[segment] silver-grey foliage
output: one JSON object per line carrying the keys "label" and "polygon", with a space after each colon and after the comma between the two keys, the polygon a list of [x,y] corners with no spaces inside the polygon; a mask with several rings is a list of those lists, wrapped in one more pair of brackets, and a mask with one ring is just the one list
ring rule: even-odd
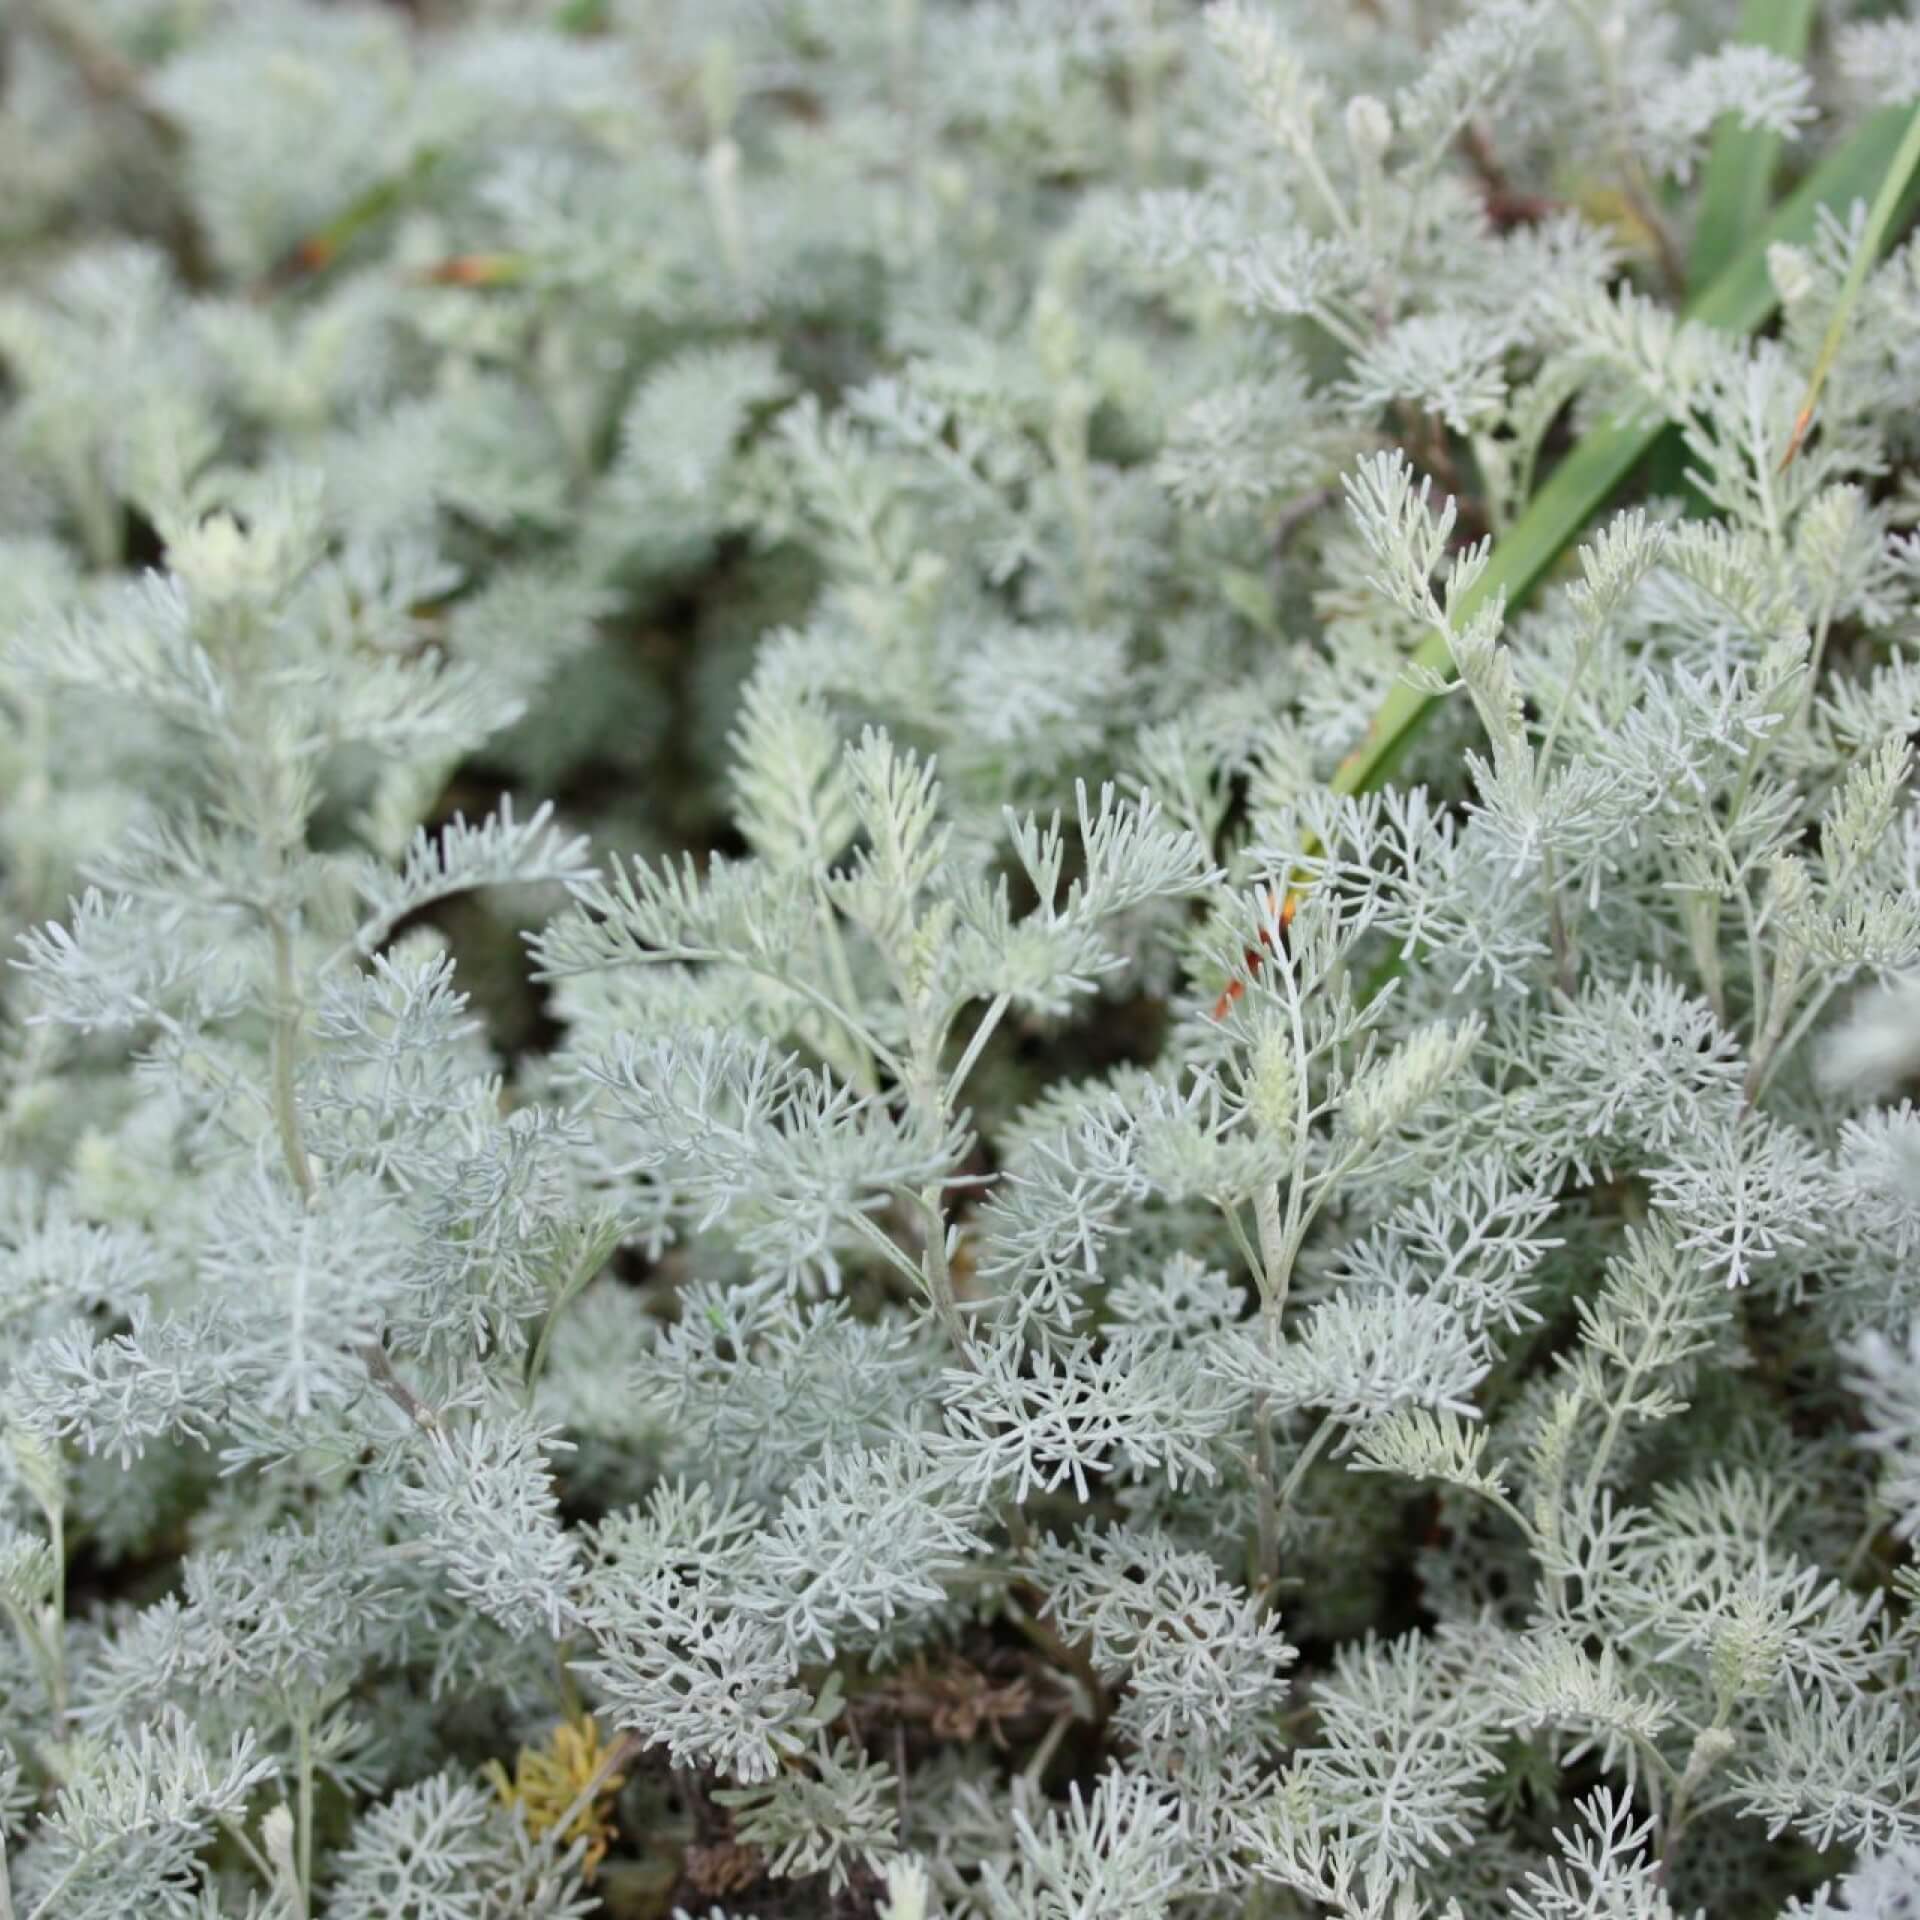
{"label": "silver-grey foliage", "polygon": [[[1857,212],[1768,257],[1782,323],[1752,342],[1680,318],[1674,278],[1716,126],[1817,146],[1846,117],[1920,94],[1915,26],[1834,7],[1814,67],[1728,39],[1717,3],[1086,0],[479,0],[415,10],[296,0],[32,0],[1,26],[0,911],[11,946],[0,1043],[0,1914],[15,1920],[573,1920],[650,1851],[690,1913],[873,1912],[892,1920],[1639,1920],[1904,1914],[1920,1876],[1920,1118],[1920,830],[1911,741],[1920,730],[1919,241],[1868,271],[1812,434],[1789,463],[1799,404],[1864,227]],[[1467,599],[1573,429],[1631,413],[1672,427],[1665,492],[1600,520],[1527,608]],[[1382,792],[1350,795],[1335,771],[1403,676],[1438,709]]]}

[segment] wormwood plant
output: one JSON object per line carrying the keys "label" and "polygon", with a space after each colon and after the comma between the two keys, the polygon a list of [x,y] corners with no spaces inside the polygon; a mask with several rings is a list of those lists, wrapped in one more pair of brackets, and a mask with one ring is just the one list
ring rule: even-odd
{"label": "wormwood plant", "polygon": [[1920,816],[1915,799],[1920,248],[1898,216],[1920,31],[1872,9],[1484,0],[1477,4],[475,4],[401,10],[233,0],[30,0],[7,18],[0,525],[0,897],[13,941],[0,1068],[0,1914],[11,1920],[514,1920],[590,1913],[1055,1920],[1900,1915],[1920,1884],[1914,1537],[1920,1530]]}

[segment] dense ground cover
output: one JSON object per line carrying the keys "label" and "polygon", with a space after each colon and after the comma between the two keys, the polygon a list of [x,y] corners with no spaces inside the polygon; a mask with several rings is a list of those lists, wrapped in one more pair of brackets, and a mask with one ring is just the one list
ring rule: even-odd
{"label": "dense ground cover", "polygon": [[1920,25],[1889,9],[1794,0],[1224,0],[419,0],[16,0],[0,28],[0,931],[0,1920],[503,1920],[588,1913],[1054,1920],[1898,1915],[1920,1880],[1914,1537],[1920,1522],[1920,832],[1920,464]]}

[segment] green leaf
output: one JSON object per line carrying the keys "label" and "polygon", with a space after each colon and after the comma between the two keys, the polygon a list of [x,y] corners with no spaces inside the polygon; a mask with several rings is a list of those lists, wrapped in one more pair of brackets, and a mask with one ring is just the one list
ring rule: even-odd
{"label": "green leaf", "polygon": [[[1688,265],[1689,285],[1695,289],[1710,285],[1730,265],[1765,218],[1782,145],[1780,135],[1764,128],[1744,128],[1734,114],[1727,114],[1716,129],[1703,182],[1700,205]],[[1815,8],[1814,0],[1747,0],[1736,40],[1773,51],[1797,62],[1804,56]]]}
{"label": "green leaf", "polygon": [[1908,122],[1901,144],[1868,214],[1865,229],[1850,266],[1815,363],[1783,466],[1793,459],[1811,423],[1818,398],[1837,353],[1870,262],[1878,256],[1895,221],[1896,213],[1920,164],[1920,109],[1915,110]]}
{"label": "green leaf", "polygon": [[[1779,164],[1782,137],[1766,128],[1745,128],[1731,112],[1717,126],[1706,169],[1687,267],[1688,288],[1697,293],[1725,270],[1766,217]],[[1747,0],[1736,40],[1762,47],[1799,62],[1804,56],[1815,8],[1814,0]],[[1648,491],[1681,497],[1689,514],[1704,517],[1711,510],[1688,478],[1687,456],[1677,430],[1662,433],[1647,461]]]}
{"label": "green leaf", "polygon": [[403,172],[372,184],[335,217],[305,237],[269,276],[270,285],[308,274],[321,273],[332,267],[346,247],[382,220],[402,207],[439,164],[439,150],[425,147],[415,153]]}
{"label": "green leaf", "polygon": [[[1684,309],[1685,317],[1732,332],[1752,332],[1770,317],[1778,300],[1767,269],[1767,249],[1777,242],[1807,243],[1813,236],[1820,209],[1842,210],[1858,198],[1878,196],[1906,158],[1910,113],[1901,107],[1877,113],[1829,155],[1746,244],[1723,272]],[[1567,455],[1493,550],[1486,571],[1453,610],[1458,625],[1498,594],[1511,606],[1525,597],[1569,547],[1666,426],[1656,418],[1630,425],[1606,423],[1591,432]],[[1342,762],[1331,781],[1336,791],[1354,794],[1380,785],[1437,697],[1399,681],[1391,688],[1359,746]],[[1445,637],[1435,632],[1411,656],[1413,663],[1439,673],[1452,665]],[[1905,181],[1901,175],[1890,189],[1895,200]]]}

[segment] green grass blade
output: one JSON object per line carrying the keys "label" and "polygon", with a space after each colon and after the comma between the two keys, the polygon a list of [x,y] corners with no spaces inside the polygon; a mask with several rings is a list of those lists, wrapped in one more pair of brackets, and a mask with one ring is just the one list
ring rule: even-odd
{"label": "green grass blade", "polygon": [[[1716,129],[1703,179],[1700,206],[1688,262],[1688,284],[1693,291],[1710,285],[1731,263],[1766,218],[1781,147],[1781,136],[1763,128],[1748,129],[1729,113]],[[1816,0],[1747,0],[1736,41],[1762,47],[1798,62],[1806,52]]]}
{"label": "green grass blade", "polygon": [[[1772,184],[1778,173],[1782,139],[1765,128],[1747,129],[1731,111],[1718,122],[1706,166],[1687,266],[1687,292],[1695,294],[1714,282],[1766,219],[1772,202]],[[1736,42],[1765,48],[1797,62],[1805,56],[1816,0],[1746,0]],[[1705,515],[1710,509],[1689,478],[1686,455],[1677,431],[1667,430],[1649,452],[1645,472],[1648,491],[1678,497],[1690,515]]]}
{"label": "green grass blade", "polygon": [[438,165],[439,151],[426,147],[416,153],[402,173],[375,182],[331,220],[304,237],[268,277],[269,286],[307,274],[327,271],[351,242],[400,207]]}
{"label": "green grass blade", "polygon": [[1900,203],[1920,162],[1920,107],[1910,116],[1902,143],[1881,184],[1825,334],[1782,466],[1791,462],[1810,425],[1819,396],[1832,365],[1870,262],[1880,254]]}
{"label": "green grass blade", "polygon": [[[1805,244],[1813,234],[1820,209],[1842,210],[1856,199],[1891,193],[1896,201],[1906,179],[1895,170],[1910,142],[1902,139],[1918,116],[1893,108],[1866,121],[1791,194],[1708,288],[1685,308],[1686,317],[1733,332],[1752,332],[1769,318],[1778,302],[1766,265],[1767,247],[1781,241]],[[1457,610],[1465,618],[1497,593],[1516,605],[1578,537],[1667,424],[1652,417],[1636,424],[1607,423],[1586,435],[1566,456],[1493,550],[1489,566]],[[1379,785],[1434,702],[1433,696],[1396,681],[1370,724],[1367,735],[1336,771],[1332,784],[1338,792],[1361,792]],[[1445,639],[1436,632],[1413,653],[1415,663],[1442,672],[1452,664]]]}

